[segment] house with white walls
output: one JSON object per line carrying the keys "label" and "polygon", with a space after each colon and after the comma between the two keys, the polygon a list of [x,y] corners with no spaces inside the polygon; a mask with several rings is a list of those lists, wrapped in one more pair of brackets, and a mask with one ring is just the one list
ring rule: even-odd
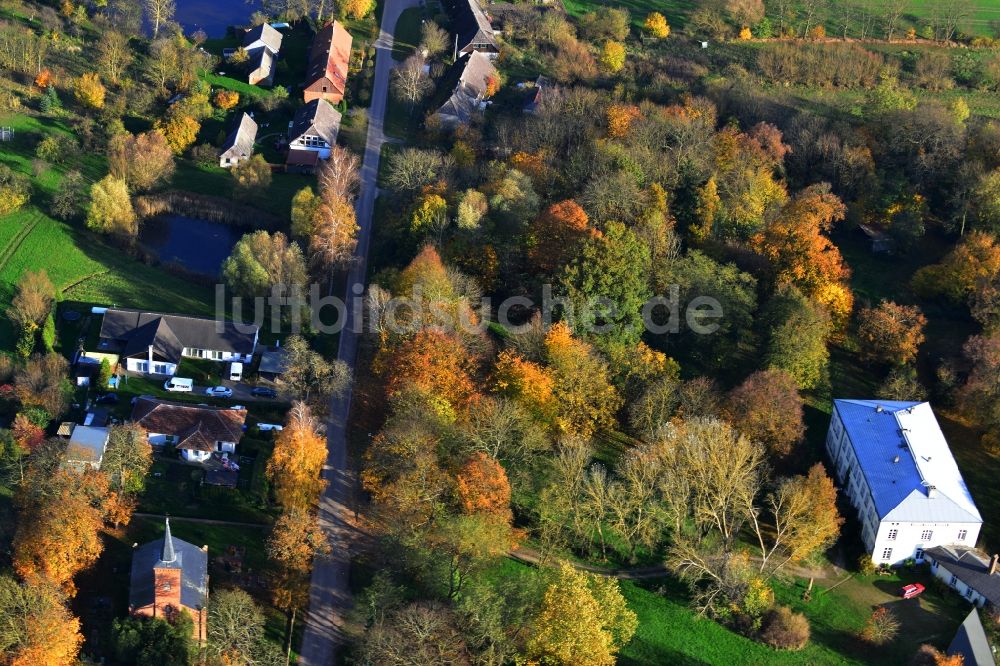
{"label": "house with white walls", "polygon": [[157,399],[147,396],[136,397],[131,418],[133,422],[145,429],[150,446],[158,450],[170,444],[180,452],[183,459],[189,462],[203,462],[209,459],[213,453],[233,453],[243,434],[247,411],[244,407],[217,407],[206,405],[175,402]]}
{"label": "house with white walls", "polygon": [[834,401],[832,417],[826,440],[826,448],[840,487],[856,511],[861,525],[861,538],[874,563],[896,565],[912,558],[921,563],[927,550],[938,546],[975,546],[983,521],[928,402],[838,399]]}
{"label": "house with white walls", "polygon": [[172,376],[176,373],[182,357],[205,359],[223,362],[250,362],[256,348],[259,331],[257,325],[245,324],[237,325],[231,321],[112,308],[104,312],[98,347],[99,352],[117,354],[127,371],[145,374]]}

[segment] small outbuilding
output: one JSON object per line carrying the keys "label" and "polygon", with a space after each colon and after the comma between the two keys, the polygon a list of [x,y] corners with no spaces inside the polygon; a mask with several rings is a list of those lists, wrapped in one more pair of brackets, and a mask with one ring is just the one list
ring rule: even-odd
{"label": "small outbuilding", "polygon": [[258,125],[248,113],[243,112],[237,124],[228,136],[219,153],[219,166],[225,168],[229,168],[236,165],[252,156],[258,130]]}
{"label": "small outbuilding", "polygon": [[[80,425],[76,425],[71,429],[62,467],[74,471],[83,472],[89,469],[99,470],[109,437],[109,429],[105,427],[99,427]],[[60,425],[60,433],[64,431]]]}

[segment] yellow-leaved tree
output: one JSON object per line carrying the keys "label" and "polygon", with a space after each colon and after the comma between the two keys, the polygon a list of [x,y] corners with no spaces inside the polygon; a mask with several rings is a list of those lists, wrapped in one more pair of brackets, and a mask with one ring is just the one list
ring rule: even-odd
{"label": "yellow-leaved tree", "polygon": [[635,613],[629,609],[615,579],[602,577],[575,570],[568,563],[561,563],[545,593],[538,613],[532,621],[526,647],[528,658],[539,663],[581,666],[612,666],[619,649],[630,640],[638,625]]}
{"label": "yellow-leaved tree", "polygon": [[668,37],[671,29],[664,15],[658,12],[650,12],[647,16],[644,23],[645,30],[652,36],[656,38],[661,39]]}
{"label": "yellow-leaved tree", "polygon": [[51,586],[20,583],[10,576],[0,576],[0,616],[3,620],[3,629],[0,633],[0,662],[6,666],[28,666],[75,663],[83,638],[79,631],[81,623],[68,609],[58,590]]}
{"label": "yellow-leaved tree", "polygon": [[266,474],[273,487],[277,502],[287,510],[295,508],[307,510],[316,505],[327,482],[319,475],[327,455],[326,443],[320,431],[320,425],[305,402],[296,401],[292,406],[285,425],[276,438],[274,449],[266,468]]}

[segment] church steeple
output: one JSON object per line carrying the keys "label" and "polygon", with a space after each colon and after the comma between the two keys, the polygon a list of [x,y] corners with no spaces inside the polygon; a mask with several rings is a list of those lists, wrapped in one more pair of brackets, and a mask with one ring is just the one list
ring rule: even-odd
{"label": "church steeple", "polygon": [[169,516],[165,520],[165,532],[161,557],[161,562],[166,563],[172,563],[176,560],[176,556],[169,524]]}

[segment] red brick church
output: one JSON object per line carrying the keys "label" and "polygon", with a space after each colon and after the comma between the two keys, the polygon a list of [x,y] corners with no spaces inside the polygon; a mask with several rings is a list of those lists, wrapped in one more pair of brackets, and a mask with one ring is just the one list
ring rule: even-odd
{"label": "red brick church", "polygon": [[208,593],[207,546],[199,548],[182,540],[173,538],[167,517],[164,537],[134,548],[132,562],[129,607],[131,614],[154,617],[170,620],[179,612],[186,610],[194,621],[195,638],[200,642],[205,640]]}

